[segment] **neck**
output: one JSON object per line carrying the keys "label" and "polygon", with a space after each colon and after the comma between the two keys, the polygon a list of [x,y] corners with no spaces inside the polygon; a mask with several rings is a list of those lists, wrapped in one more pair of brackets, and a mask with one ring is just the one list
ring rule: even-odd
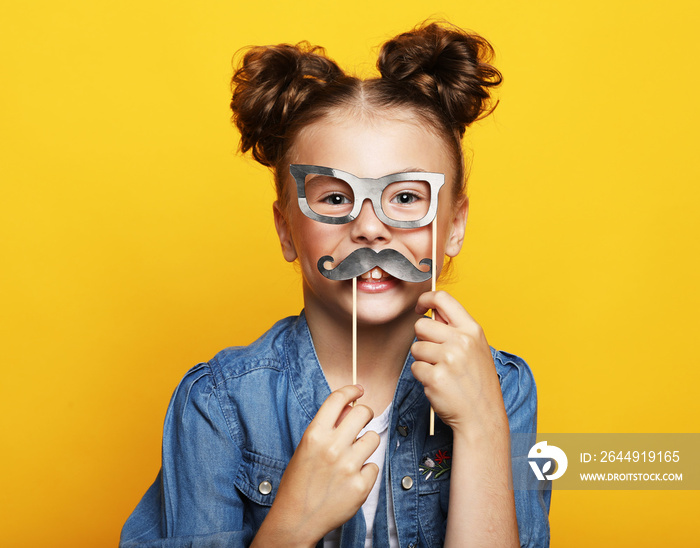
{"label": "neck", "polygon": [[[365,388],[365,394],[359,402],[372,408],[377,417],[391,402],[407,355],[415,335],[414,325],[419,316],[411,311],[387,323],[379,324],[359,323],[357,330],[357,382]],[[352,384],[352,317],[331,313],[321,307],[307,306],[305,313],[316,351],[322,368],[331,389],[336,390],[346,385]]]}

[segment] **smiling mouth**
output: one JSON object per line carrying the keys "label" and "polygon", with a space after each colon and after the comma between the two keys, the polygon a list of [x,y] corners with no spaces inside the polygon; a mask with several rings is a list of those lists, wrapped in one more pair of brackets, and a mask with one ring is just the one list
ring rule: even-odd
{"label": "smiling mouth", "polygon": [[398,278],[388,273],[379,267],[375,267],[355,278],[357,281],[357,291],[366,294],[377,294],[392,290],[402,283]]}

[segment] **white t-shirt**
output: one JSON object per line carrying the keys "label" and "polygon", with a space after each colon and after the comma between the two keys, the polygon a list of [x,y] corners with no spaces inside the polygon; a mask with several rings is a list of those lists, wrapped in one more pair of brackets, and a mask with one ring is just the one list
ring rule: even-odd
{"label": "white t-shirt", "polygon": [[[380,488],[382,482],[385,457],[388,440],[388,428],[391,409],[391,405],[380,415],[372,419],[363,430],[359,433],[358,438],[368,431],[373,431],[380,435],[380,445],[365,463],[377,463],[379,473],[370,493],[362,508],[366,524],[365,548],[372,548],[373,525],[378,503]],[[391,492],[387,493],[389,504],[388,522],[390,543],[390,548],[398,548],[398,538],[394,516]],[[325,535],[323,544],[324,548],[338,548],[340,544],[340,527]]]}

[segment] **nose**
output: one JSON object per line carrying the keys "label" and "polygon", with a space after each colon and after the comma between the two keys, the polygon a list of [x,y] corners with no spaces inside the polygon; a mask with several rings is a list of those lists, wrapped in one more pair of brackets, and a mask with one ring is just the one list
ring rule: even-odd
{"label": "nose", "polygon": [[367,245],[378,242],[385,243],[391,240],[391,233],[388,226],[383,223],[376,215],[374,211],[370,200],[366,199],[363,204],[358,217],[350,223],[351,227],[351,236],[353,241]]}

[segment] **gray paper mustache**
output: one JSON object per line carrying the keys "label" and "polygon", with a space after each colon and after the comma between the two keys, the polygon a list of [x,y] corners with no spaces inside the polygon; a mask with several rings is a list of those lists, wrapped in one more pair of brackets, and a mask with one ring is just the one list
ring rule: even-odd
{"label": "gray paper mustache", "polygon": [[407,282],[421,282],[429,280],[432,275],[432,259],[423,258],[419,264],[429,266],[428,272],[419,269],[409,260],[399,252],[393,249],[384,249],[378,252],[370,248],[359,248],[350,254],[333,269],[326,269],[324,265],[328,262],[334,263],[333,257],[329,255],[324,256],[319,259],[317,266],[322,275],[333,280],[346,280],[358,277],[376,267],[380,268],[390,275]]}

